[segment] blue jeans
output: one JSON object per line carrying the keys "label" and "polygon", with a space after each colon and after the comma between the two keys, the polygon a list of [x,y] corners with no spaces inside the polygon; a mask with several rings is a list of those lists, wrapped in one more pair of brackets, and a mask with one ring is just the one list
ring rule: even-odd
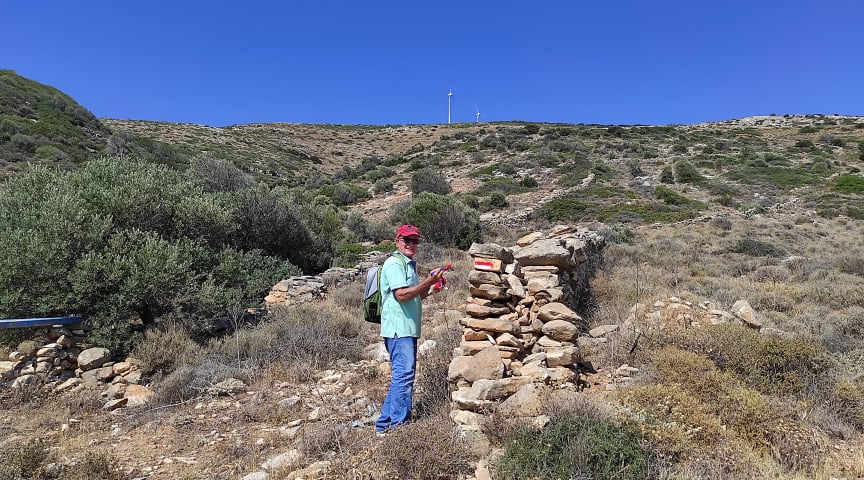
{"label": "blue jeans", "polygon": [[376,431],[381,432],[400,424],[408,422],[411,417],[413,387],[415,376],[417,345],[417,337],[402,337],[388,338],[384,337],[384,343],[390,357],[391,369],[391,382],[389,390],[381,409],[381,415],[376,422]]}

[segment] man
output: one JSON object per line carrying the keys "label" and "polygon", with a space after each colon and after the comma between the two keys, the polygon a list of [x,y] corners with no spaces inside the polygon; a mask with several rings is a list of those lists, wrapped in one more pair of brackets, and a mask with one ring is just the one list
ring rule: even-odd
{"label": "man", "polygon": [[381,268],[381,293],[382,297],[381,334],[390,358],[391,370],[391,384],[381,410],[381,415],[376,422],[376,432],[382,434],[392,427],[409,421],[411,416],[413,387],[415,376],[417,341],[421,330],[422,300],[435,290],[434,286],[441,279],[444,272],[443,268],[433,270],[428,277],[420,281],[416,271],[416,263],[413,259],[417,251],[421,236],[418,228],[413,225],[401,225],[396,232],[395,243],[398,250],[385,261]]}

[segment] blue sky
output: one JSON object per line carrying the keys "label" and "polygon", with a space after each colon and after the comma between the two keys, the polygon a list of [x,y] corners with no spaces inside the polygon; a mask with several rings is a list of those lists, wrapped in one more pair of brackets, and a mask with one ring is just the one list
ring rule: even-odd
{"label": "blue sky", "polygon": [[196,123],[216,126],[265,122],[376,124],[447,123],[447,91],[452,88],[451,121],[474,122],[477,108],[482,120],[612,124],[685,124],[770,114],[809,113],[864,115],[864,0],[585,1],[569,0],[526,2],[498,1],[426,2],[288,1],[151,0],[146,2],[5,0],[0,11],[0,67],[64,91],[99,117]]}

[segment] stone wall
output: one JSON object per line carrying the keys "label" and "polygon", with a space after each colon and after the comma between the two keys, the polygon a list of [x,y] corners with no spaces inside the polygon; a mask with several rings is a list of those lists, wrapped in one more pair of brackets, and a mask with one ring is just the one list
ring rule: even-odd
{"label": "stone wall", "polygon": [[580,341],[589,341],[588,326],[578,313],[588,301],[589,281],[600,262],[604,239],[594,231],[576,227],[560,226],[545,232],[537,232],[521,237],[513,248],[493,244],[474,244],[469,250],[475,264],[469,275],[469,300],[462,320],[463,336],[448,370],[448,379],[451,383],[453,407],[451,417],[465,431],[479,431],[479,414],[497,411],[509,416],[528,417],[539,415],[538,392],[543,389],[578,388],[579,370],[587,365],[580,352]]}
{"label": "stone wall", "polygon": [[106,398],[105,409],[112,409],[144,403],[154,392],[138,384],[141,379],[141,372],[134,359],[118,362],[114,361],[112,353],[105,348],[93,347],[86,342],[86,334],[80,325],[74,324],[68,326],[60,325],[33,328],[31,338],[20,343],[14,351],[10,353],[8,361],[0,361],[0,380],[12,388],[35,386],[54,392],[61,392],[84,388],[104,388],[103,394]]}
{"label": "stone wall", "polygon": [[353,268],[332,267],[320,275],[310,276],[293,276],[283,280],[274,285],[264,300],[265,308],[270,309],[277,306],[286,306],[299,304],[315,299],[323,298],[329,288],[346,283],[352,282],[360,275],[364,275],[370,268],[383,262],[390,253],[385,252],[373,251],[362,255],[361,261]]}

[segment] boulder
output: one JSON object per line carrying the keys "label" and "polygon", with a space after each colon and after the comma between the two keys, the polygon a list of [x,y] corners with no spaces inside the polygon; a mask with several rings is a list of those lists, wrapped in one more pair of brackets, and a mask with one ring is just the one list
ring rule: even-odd
{"label": "boulder", "polygon": [[83,371],[85,371],[100,367],[111,360],[111,353],[107,348],[95,347],[84,350],[80,353],[77,358],[79,368]]}
{"label": "boulder", "polygon": [[488,243],[482,244],[474,243],[469,247],[468,254],[474,257],[478,257],[496,259],[500,259],[504,263],[511,263],[513,258],[512,253],[509,249],[494,243]]}
{"label": "boulder", "polygon": [[457,356],[452,360],[448,369],[448,381],[453,382],[463,379],[471,383],[481,379],[499,379],[503,377],[504,371],[504,366],[500,355],[496,346],[487,344],[487,346],[474,355],[468,356]]}
{"label": "boulder", "polygon": [[503,282],[500,274],[490,271],[470,270],[468,277],[468,282],[475,287],[485,284],[500,286]]}
{"label": "boulder", "polygon": [[537,312],[537,318],[538,318],[545,323],[555,320],[560,320],[575,324],[582,324],[583,320],[581,317],[564,304],[557,302],[552,302],[541,307]]}
{"label": "boulder", "polygon": [[552,339],[561,342],[573,342],[578,336],[578,328],[572,323],[562,320],[552,320],[544,324],[542,328],[543,334]]}
{"label": "boulder", "polygon": [[536,265],[547,266],[556,266],[562,268],[568,268],[571,264],[571,252],[561,244],[560,239],[541,239],[515,252],[514,257],[519,264],[523,266],[532,266]]}

